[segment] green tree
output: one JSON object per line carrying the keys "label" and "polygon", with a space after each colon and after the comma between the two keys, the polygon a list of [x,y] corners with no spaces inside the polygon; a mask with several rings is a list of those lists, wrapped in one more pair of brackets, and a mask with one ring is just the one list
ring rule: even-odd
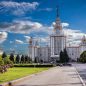
{"label": "green tree", "polygon": [[40,63],[43,63],[43,60],[41,58]]}
{"label": "green tree", "polygon": [[63,52],[61,50],[60,55],[60,61],[61,63],[65,63],[69,62],[69,57],[65,48]]}
{"label": "green tree", "polygon": [[64,59],[65,57],[64,62],[68,63],[66,62],[69,62],[69,57],[67,52],[65,48],[64,51]]}
{"label": "green tree", "polygon": [[4,52],[3,51],[2,58],[5,59],[3,58],[7,57],[6,53]]}
{"label": "green tree", "polygon": [[25,58],[23,54],[21,57],[21,63],[25,63]]}
{"label": "green tree", "polygon": [[28,55],[28,63],[31,63],[32,61],[32,60]]}
{"label": "green tree", "polygon": [[27,54],[25,57],[25,63],[28,63],[28,59],[29,61]]}
{"label": "green tree", "polygon": [[64,63],[64,52],[61,51],[60,54],[60,62],[63,63]]}
{"label": "green tree", "polygon": [[8,58],[10,57],[6,57],[5,59],[4,57],[4,63],[5,65],[10,64],[10,67],[13,67],[13,62]]}
{"label": "green tree", "polygon": [[79,61],[83,63],[86,63],[86,51],[84,51],[80,56]]}
{"label": "green tree", "polygon": [[34,62],[35,63],[39,62],[37,61],[37,57],[35,57]]}
{"label": "green tree", "polygon": [[9,58],[14,64],[14,55],[15,54],[11,53]]}
{"label": "green tree", "polygon": [[18,53],[15,60],[16,63],[19,63],[20,61],[20,57]]}
{"label": "green tree", "polygon": [[1,56],[0,57],[0,66],[5,64],[4,63],[4,62]]}

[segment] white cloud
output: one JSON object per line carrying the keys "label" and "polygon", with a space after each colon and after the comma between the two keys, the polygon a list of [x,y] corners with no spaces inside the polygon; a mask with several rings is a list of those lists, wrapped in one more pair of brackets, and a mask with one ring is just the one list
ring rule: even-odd
{"label": "white cloud", "polygon": [[20,20],[16,20],[11,23],[6,23],[0,24],[0,31],[6,31],[16,33],[28,34],[32,32],[33,31],[38,31],[42,26],[43,25],[37,22],[34,22],[25,20],[25,21]]}
{"label": "white cloud", "polygon": [[31,37],[29,36],[24,36],[26,40],[26,41],[28,44]]}
{"label": "white cloud", "polygon": [[[86,37],[86,34],[82,32],[79,30],[70,29],[69,26],[69,24],[67,23],[62,23],[63,27],[62,25],[64,33],[65,37],[66,35],[67,41],[67,45],[71,44],[71,46],[79,46],[79,45],[81,42],[82,37],[85,35]],[[50,42],[50,40],[49,35],[53,33],[53,31],[54,27],[52,26],[53,24],[50,26],[44,26],[40,29],[39,30],[40,34],[42,32],[47,33],[47,36],[45,38],[44,36],[42,37],[39,36],[39,37],[41,40],[41,42],[46,43]],[[37,36],[37,38],[38,38],[38,37]]]}
{"label": "white cloud", "polygon": [[16,39],[15,42],[17,44],[23,44],[24,42],[20,40]]}
{"label": "white cloud", "polygon": [[20,15],[24,14],[29,11],[34,10],[36,9],[39,4],[38,2],[31,2],[33,3],[25,2],[19,2],[7,1],[3,1],[1,2],[0,3],[0,8],[1,10],[0,11],[12,12],[14,15]]}
{"label": "white cloud", "polygon": [[80,30],[76,30],[65,28],[64,29],[64,34],[66,35],[67,41],[67,45],[75,46],[79,46],[79,45],[81,42],[82,37],[85,35],[86,37],[86,34],[81,32]]}
{"label": "white cloud", "polygon": [[67,23],[63,22],[62,25],[62,27],[68,27],[69,25],[69,23]]}
{"label": "white cloud", "polygon": [[42,25],[42,24],[38,22],[34,22],[27,20],[16,20],[11,23],[6,23],[0,24],[0,31],[5,31],[15,33],[29,34],[33,33],[38,34],[39,33],[43,33],[47,35],[48,35],[52,34],[53,28],[52,26],[48,26]]}
{"label": "white cloud", "polygon": [[7,38],[8,35],[7,32],[0,32],[0,43],[4,42]]}
{"label": "white cloud", "polygon": [[42,25],[42,27],[38,29],[32,29],[31,28],[30,33],[34,33],[39,35],[40,33],[50,36],[48,35],[52,34],[53,30],[51,26],[48,26]]}
{"label": "white cloud", "polygon": [[45,11],[49,12],[53,10],[52,8],[43,8],[45,9],[40,9],[37,11]]}
{"label": "white cloud", "polygon": [[[9,24],[10,23],[1,24],[0,27],[0,31],[6,31],[16,33],[29,34],[27,35],[33,34],[37,38],[41,39],[41,42],[45,42],[48,43],[49,41],[49,34],[50,36],[53,32],[53,28],[54,29],[53,25],[49,26],[43,25],[42,24],[38,22],[34,22],[27,20],[23,21],[25,20],[21,21],[23,20],[17,20],[13,21],[13,22]],[[85,33],[83,33],[79,30],[70,29],[68,26],[70,25],[67,23],[62,23],[63,27],[64,34],[68,37],[66,37],[67,39],[67,45],[72,44],[70,45],[74,44],[72,45],[76,44],[74,45],[79,45],[81,40],[84,35],[86,35]],[[30,38],[29,36],[24,36],[26,40],[26,42],[28,42]]]}

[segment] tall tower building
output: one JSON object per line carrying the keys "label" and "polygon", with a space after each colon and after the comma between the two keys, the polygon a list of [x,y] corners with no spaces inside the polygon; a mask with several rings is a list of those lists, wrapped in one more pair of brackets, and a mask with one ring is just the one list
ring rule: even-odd
{"label": "tall tower building", "polygon": [[50,43],[51,55],[51,59],[54,60],[54,61],[59,60],[59,56],[61,51],[63,51],[66,46],[66,37],[64,35],[61,23],[59,16],[58,7],[57,9],[57,16],[54,26],[53,24],[54,28],[54,32],[50,37]]}
{"label": "tall tower building", "polygon": [[29,57],[32,58],[32,52],[33,42],[32,37],[30,37],[29,44]]}

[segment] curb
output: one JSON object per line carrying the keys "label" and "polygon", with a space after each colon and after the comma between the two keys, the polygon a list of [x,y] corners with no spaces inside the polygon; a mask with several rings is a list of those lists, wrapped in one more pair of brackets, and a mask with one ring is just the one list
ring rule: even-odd
{"label": "curb", "polygon": [[75,66],[76,72],[77,73],[80,80],[82,84],[82,86],[86,86],[86,85],[82,78],[79,74],[76,67]]}
{"label": "curb", "polygon": [[47,71],[52,69],[53,67],[47,70],[42,71],[34,74],[28,75],[24,77],[11,81],[1,84],[0,85],[1,86],[12,86],[28,78],[30,78],[37,75],[41,73],[43,73]]}

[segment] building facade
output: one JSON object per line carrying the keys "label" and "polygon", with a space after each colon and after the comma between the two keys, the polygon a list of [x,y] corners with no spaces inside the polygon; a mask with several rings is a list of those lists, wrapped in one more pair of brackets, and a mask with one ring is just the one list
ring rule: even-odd
{"label": "building facade", "polygon": [[60,52],[64,50],[65,47],[66,49],[66,36],[64,34],[61,23],[59,16],[58,15],[55,23],[53,26],[54,26],[54,32],[50,37],[50,44],[51,56],[50,55],[51,59],[52,60],[59,60],[59,58]]}
{"label": "building facade", "polygon": [[77,61],[77,58],[81,57],[80,56],[80,46],[68,46],[70,47],[66,47],[67,52],[69,57],[71,61]]}
{"label": "building facade", "polygon": [[46,63],[49,62],[50,58],[50,47],[49,46],[45,46],[43,47],[39,47],[39,54],[38,52],[39,56],[39,60],[41,61],[41,60]]}
{"label": "building facade", "polygon": [[60,52],[64,50],[65,48],[67,51],[68,55],[72,62],[73,61],[77,61],[77,58],[79,58],[82,52],[86,51],[86,38],[84,35],[81,41],[80,45],[76,46],[70,46],[72,45],[68,46],[65,44],[67,44],[66,39],[66,35],[64,35],[64,34],[61,23],[60,19],[58,14],[57,13],[57,17],[55,22],[53,31],[54,33],[50,35],[50,39],[49,43],[50,41],[50,46],[44,46],[34,45],[33,42],[32,38],[30,39],[29,44],[29,55],[32,59],[33,61],[36,57],[40,62],[40,60],[44,60],[42,61],[45,62],[54,61],[54,62],[58,61],[60,56]]}

